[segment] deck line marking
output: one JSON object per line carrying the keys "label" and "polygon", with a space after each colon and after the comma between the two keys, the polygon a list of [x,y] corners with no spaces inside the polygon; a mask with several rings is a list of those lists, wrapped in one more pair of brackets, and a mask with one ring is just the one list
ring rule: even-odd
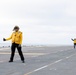
{"label": "deck line marking", "polygon": [[3,61],[0,61],[1,64]]}
{"label": "deck line marking", "polygon": [[49,66],[47,65],[45,66],[44,66],[33,71],[38,71],[47,67]]}
{"label": "deck line marking", "polygon": [[5,50],[11,49],[9,48],[1,48],[0,51]]}
{"label": "deck line marking", "polygon": [[76,53],[67,57],[65,58],[67,59],[75,55],[76,55]]}
{"label": "deck line marking", "polygon": [[63,60],[64,60],[73,56],[76,55],[76,53],[74,54],[69,56],[64,58],[65,59],[60,59],[52,63],[39,68],[32,71],[25,74],[23,75],[28,75],[38,71],[48,67],[60,62]]}
{"label": "deck line marking", "polygon": [[28,75],[38,71],[43,69],[47,67],[55,64],[63,60],[64,59],[59,59],[61,60],[58,60],[52,63],[39,68],[32,71],[25,74],[23,75]]}

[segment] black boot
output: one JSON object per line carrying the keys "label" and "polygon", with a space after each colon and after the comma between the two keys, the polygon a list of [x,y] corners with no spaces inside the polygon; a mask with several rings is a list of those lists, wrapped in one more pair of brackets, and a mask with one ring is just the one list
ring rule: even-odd
{"label": "black boot", "polygon": [[22,59],[22,63],[25,63],[24,59],[23,61]]}
{"label": "black boot", "polygon": [[13,60],[9,60],[9,62],[13,62]]}

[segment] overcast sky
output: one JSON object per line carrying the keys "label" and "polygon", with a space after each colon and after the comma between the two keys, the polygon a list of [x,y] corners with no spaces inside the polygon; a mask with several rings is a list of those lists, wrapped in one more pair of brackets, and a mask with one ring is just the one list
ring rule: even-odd
{"label": "overcast sky", "polygon": [[[23,33],[23,43],[26,44],[38,44],[49,45],[53,44],[54,46],[54,44],[61,45],[71,45],[74,43],[69,39],[76,37],[76,1],[74,0],[0,0],[0,37],[1,43],[4,43],[2,40],[3,37],[7,38],[8,37],[11,35],[13,27],[16,25],[20,26],[20,29]],[[10,41],[6,42],[6,43],[10,43]]]}

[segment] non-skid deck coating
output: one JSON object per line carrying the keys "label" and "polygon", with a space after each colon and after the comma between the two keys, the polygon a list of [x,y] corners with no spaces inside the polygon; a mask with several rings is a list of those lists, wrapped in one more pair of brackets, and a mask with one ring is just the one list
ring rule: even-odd
{"label": "non-skid deck coating", "polygon": [[60,46],[56,47],[23,47],[23,49],[22,49],[25,59],[25,63],[22,63],[18,54],[17,51],[16,51],[14,59],[14,61],[15,62],[11,63],[8,62],[10,57],[10,48],[0,48],[0,75],[76,75],[76,49],[72,49],[74,48],[71,46]]}

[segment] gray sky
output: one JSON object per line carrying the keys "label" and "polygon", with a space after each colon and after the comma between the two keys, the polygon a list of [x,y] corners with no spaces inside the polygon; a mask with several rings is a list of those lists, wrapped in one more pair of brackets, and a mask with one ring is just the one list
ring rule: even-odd
{"label": "gray sky", "polygon": [[[1,36],[0,34],[1,43],[3,43],[2,38],[5,37],[5,38],[10,36],[12,31],[13,27],[16,25],[20,26],[20,28],[23,33],[23,43],[28,44],[38,44],[49,45],[53,44],[62,45],[67,45],[72,44],[71,38],[75,38],[76,36],[76,1],[74,0],[0,0],[0,30]],[[10,43],[10,41],[9,41],[5,43]]]}

